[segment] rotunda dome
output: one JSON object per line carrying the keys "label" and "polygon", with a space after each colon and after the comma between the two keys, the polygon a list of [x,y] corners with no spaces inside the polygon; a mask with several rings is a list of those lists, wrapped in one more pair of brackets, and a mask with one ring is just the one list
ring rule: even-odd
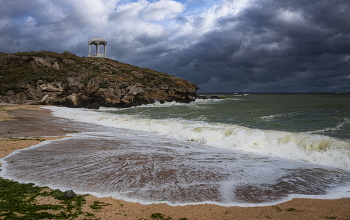
{"label": "rotunda dome", "polygon": [[99,44],[103,43],[107,44],[107,41],[103,39],[98,37],[93,37],[95,38],[90,39],[88,43],[91,44],[95,43],[99,43]]}
{"label": "rotunda dome", "polygon": [[[89,48],[89,52],[88,57],[107,58],[107,50],[106,45],[107,47],[107,41],[103,39],[98,37],[93,37],[95,38],[91,38],[88,42]],[[96,47],[96,55],[91,54],[91,45],[95,45]],[[104,46],[104,50],[102,54],[101,52],[100,54],[99,45],[103,45]]]}

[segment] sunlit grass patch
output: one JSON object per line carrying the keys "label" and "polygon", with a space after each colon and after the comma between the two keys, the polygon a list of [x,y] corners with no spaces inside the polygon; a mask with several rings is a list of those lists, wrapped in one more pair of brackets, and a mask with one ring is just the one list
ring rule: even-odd
{"label": "sunlit grass patch", "polygon": [[[81,210],[83,204],[85,204],[85,195],[79,195],[69,200],[65,200],[63,191],[57,190],[51,190],[46,187],[40,187],[36,186],[32,183],[26,184],[21,184],[17,182],[0,178],[0,218],[3,219],[71,219],[79,217],[83,217],[86,219],[95,219],[93,214]],[[42,201],[46,199],[48,201]]]}

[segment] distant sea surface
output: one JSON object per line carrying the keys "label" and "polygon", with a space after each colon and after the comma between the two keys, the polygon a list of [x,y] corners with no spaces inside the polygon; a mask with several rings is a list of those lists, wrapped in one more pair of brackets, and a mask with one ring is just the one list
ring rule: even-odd
{"label": "distant sea surface", "polygon": [[199,99],[187,104],[174,102],[158,103],[129,108],[102,108],[98,110],[57,107],[44,107],[53,111],[53,115],[82,123],[94,131],[71,134],[72,137],[40,144],[8,156],[4,161],[16,161],[16,163],[7,163],[0,175],[24,182],[33,182],[55,188],[68,189],[100,196],[112,196],[116,198],[144,203],[165,202],[172,205],[179,205],[205,203],[246,206],[274,204],[297,197],[316,198],[341,198],[350,196],[350,94],[262,94],[225,93],[227,94],[200,94],[209,97],[215,95],[224,99]]}

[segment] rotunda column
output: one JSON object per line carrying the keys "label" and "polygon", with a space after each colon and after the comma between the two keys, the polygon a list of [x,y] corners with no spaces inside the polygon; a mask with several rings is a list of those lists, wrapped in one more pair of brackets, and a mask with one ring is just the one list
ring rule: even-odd
{"label": "rotunda column", "polygon": [[[107,47],[107,42],[103,39],[101,38],[95,37],[93,38],[88,41],[89,47],[89,56],[94,57],[107,57],[107,50],[106,45]],[[91,52],[91,45],[95,45],[96,47],[96,55],[92,55]],[[104,51],[100,53],[100,51],[99,46],[102,45],[105,47],[103,49]]]}

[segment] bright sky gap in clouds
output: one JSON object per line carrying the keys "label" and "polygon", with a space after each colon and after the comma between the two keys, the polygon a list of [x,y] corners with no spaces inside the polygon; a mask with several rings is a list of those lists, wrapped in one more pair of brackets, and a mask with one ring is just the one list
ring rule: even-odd
{"label": "bright sky gap in clouds", "polygon": [[296,1],[260,0],[109,0],[0,0],[0,52],[36,51],[45,50],[60,52],[67,50],[81,56],[87,56],[88,50],[87,41],[98,34],[107,41],[108,57],[119,61],[168,73],[195,82],[200,88],[199,92],[234,92],[238,91],[253,92],[350,92],[350,0],[318,0]]}

